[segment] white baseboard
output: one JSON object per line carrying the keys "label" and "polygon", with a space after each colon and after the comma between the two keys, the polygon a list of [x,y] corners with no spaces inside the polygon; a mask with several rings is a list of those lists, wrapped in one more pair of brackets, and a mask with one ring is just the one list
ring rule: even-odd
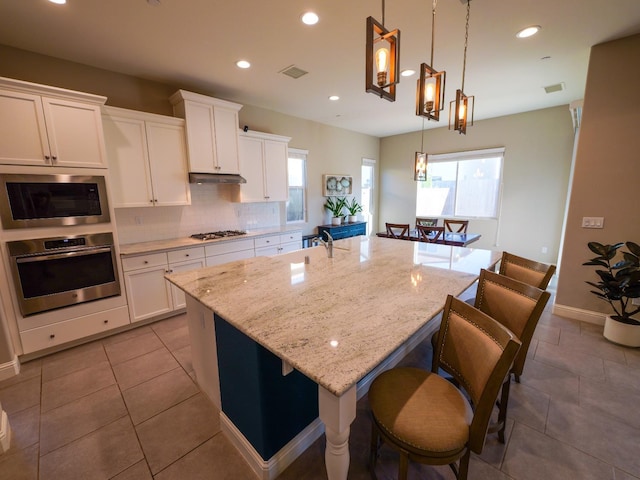
{"label": "white baseboard", "polygon": [[272,457],[267,461],[263,460],[261,456],[225,414],[221,411],[220,416],[221,430],[233,444],[247,462],[253,471],[263,480],[270,480],[274,479],[279,475],[300,455],[318,438],[324,433],[324,425],[319,418],[315,420]]}
{"label": "white baseboard", "polygon": [[4,410],[0,410],[0,454],[5,452],[9,449],[11,441],[11,429],[8,420],[6,412]]}
{"label": "white baseboard", "polygon": [[596,312],[558,304],[557,303],[553,305],[552,313],[556,315],[593,324],[604,325],[606,316],[606,314],[600,312]]}
{"label": "white baseboard", "polygon": [[20,363],[16,355],[12,361],[0,364],[0,381],[7,379],[19,374],[20,370]]}

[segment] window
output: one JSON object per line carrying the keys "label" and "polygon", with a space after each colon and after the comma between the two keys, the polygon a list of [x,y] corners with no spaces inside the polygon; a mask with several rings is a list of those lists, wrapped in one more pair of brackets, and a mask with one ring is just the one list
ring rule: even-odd
{"label": "window", "polygon": [[289,148],[288,163],[288,199],[286,206],[287,223],[294,223],[305,222],[306,218],[306,163],[308,152],[309,151]]}
{"label": "window", "polygon": [[498,216],[504,148],[492,149],[436,155],[428,155],[427,180],[423,182],[417,182],[416,216],[424,216],[494,218]]}
{"label": "window", "polygon": [[374,178],[375,160],[363,158],[362,160],[361,175],[361,204],[363,208],[362,213],[363,218],[367,223],[367,235],[371,233],[371,226],[373,222],[374,204],[374,191],[375,183]]}

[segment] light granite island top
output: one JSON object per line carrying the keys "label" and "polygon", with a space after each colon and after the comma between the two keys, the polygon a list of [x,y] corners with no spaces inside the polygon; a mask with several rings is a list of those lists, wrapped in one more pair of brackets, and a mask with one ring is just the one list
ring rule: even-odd
{"label": "light granite island top", "polygon": [[319,385],[319,411],[326,428],[327,439],[326,460],[329,479],[346,479],[349,464],[348,449],[349,426],[355,415],[356,385],[425,326],[443,307],[447,294],[459,295],[477,279],[481,268],[492,268],[500,258],[501,252],[374,237],[354,237],[334,242],[333,258],[328,258],[325,248],[321,246],[272,257],[258,257],[188,272],[172,274],[166,278],[227,322]]}

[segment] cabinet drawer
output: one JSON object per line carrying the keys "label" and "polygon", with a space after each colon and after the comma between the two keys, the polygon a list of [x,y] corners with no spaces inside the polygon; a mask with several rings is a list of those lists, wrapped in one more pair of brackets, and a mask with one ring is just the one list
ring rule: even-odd
{"label": "cabinet drawer", "polygon": [[180,262],[188,260],[192,260],[201,259],[205,257],[205,251],[204,247],[193,247],[184,249],[174,250],[167,252],[168,262],[171,263]]}
{"label": "cabinet drawer", "polygon": [[205,246],[206,257],[228,253],[254,249],[254,239],[243,239],[241,240],[237,240],[225,242],[217,243]]}
{"label": "cabinet drawer", "polygon": [[156,253],[122,258],[123,271],[127,271],[156,266],[167,265],[167,254],[163,252],[161,253]]}
{"label": "cabinet drawer", "polygon": [[255,256],[255,253],[253,249],[249,250],[245,250],[234,252],[230,252],[206,257],[206,266],[220,265],[229,262],[251,258]]}
{"label": "cabinet drawer", "polygon": [[272,236],[260,237],[255,239],[255,245],[256,249],[264,247],[275,246],[279,245],[280,241],[280,235],[270,235]]}
{"label": "cabinet drawer", "polygon": [[281,244],[294,242],[299,242],[301,247],[302,241],[302,233],[301,231],[299,232],[292,232],[280,235],[280,242]]}
{"label": "cabinet drawer", "polygon": [[23,349],[25,354],[41,350],[59,345],[95,334],[113,329],[129,324],[129,316],[127,306],[123,306],[118,308],[105,311],[64,321],[41,327],[24,331],[20,333]]}

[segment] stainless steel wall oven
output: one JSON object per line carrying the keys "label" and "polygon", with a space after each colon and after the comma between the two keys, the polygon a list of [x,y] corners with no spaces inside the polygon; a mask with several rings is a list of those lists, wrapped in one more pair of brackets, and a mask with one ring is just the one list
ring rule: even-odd
{"label": "stainless steel wall oven", "polygon": [[4,229],[12,229],[106,223],[110,221],[105,178],[97,175],[35,174],[8,174],[0,174],[0,218]]}
{"label": "stainless steel wall oven", "polygon": [[110,232],[92,234],[13,241],[7,242],[11,268],[19,307],[22,315],[26,316],[58,308],[104,298],[120,294],[121,290],[118,273],[113,236]]}

